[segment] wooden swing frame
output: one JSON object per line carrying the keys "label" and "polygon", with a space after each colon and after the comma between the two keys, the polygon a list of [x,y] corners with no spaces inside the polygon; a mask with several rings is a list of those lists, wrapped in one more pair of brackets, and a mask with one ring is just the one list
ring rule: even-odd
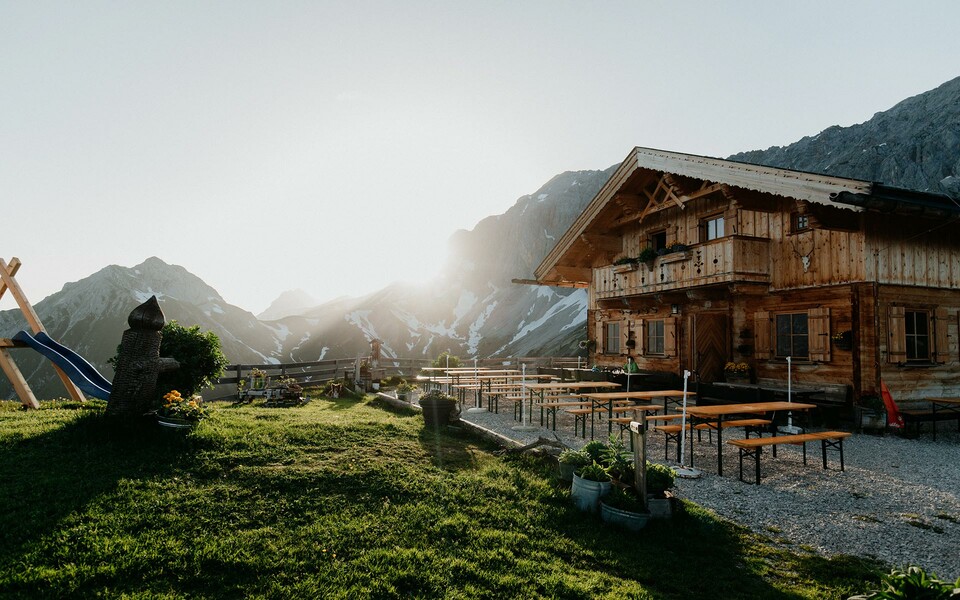
{"label": "wooden swing frame", "polygon": [[[8,289],[17,303],[28,324],[35,334],[46,331],[32,305],[26,297],[15,277],[22,264],[19,258],[12,257],[9,264],[0,257],[0,300]],[[31,409],[39,409],[39,403],[24,377],[11,356],[9,350],[15,348],[30,347],[22,342],[7,338],[0,338],[0,367],[11,382],[24,407]],[[68,393],[73,400],[83,402],[85,397],[77,385],[57,366],[51,363],[64,385]]]}

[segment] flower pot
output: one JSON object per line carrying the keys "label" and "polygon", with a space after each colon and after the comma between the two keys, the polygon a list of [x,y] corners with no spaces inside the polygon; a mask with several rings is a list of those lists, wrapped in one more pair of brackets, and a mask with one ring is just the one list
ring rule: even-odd
{"label": "flower pot", "polygon": [[571,497],[579,510],[586,512],[597,512],[599,505],[600,498],[608,494],[611,488],[611,482],[598,482],[584,479],[574,474],[572,480]]}
{"label": "flower pot", "polygon": [[451,416],[455,410],[456,406],[456,402],[450,399],[423,398],[420,403],[423,413],[425,424],[428,427],[436,429],[447,426],[451,420]]}
{"label": "flower pot", "polygon": [[571,482],[576,468],[576,465],[559,462],[558,464],[559,474],[559,478],[563,481],[567,482]]}
{"label": "flower pot", "polygon": [[656,519],[664,519],[672,517],[674,497],[670,492],[665,491],[660,494],[647,494],[647,506],[650,513],[650,517]]}
{"label": "flower pot", "polygon": [[198,421],[194,421],[173,417],[163,416],[158,414],[156,417],[157,422],[160,426],[173,429],[191,429],[197,425]]}
{"label": "flower pot", "polygon": [[265,383],[265,379],[261,377],[255,377],[252,381],[251,387],[256,390],[263,389]]}
{"label": "flower pot", "polygon": [[604,522],[632,531],[638,531],[644,528],[651,517],[651,513],[638,513],[614,508],[600,501],[601,514],[601,518]]}
{"label": "flower pot", "polygon": [[746,384],[750,383],[750,379],[748,375],[739,374],[725,373],[724,378],[727,383],[737,383]]}

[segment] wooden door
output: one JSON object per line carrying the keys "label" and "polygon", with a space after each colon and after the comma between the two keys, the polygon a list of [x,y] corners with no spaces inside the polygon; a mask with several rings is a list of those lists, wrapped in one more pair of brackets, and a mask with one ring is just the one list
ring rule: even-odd
{"label": "wooden door", "polygon": [[710,382],[722,381],[723,369],[728,356],[727,316],[723,314],[713,313],[692,314],[690,321],[691,337],[691,354],[689,363],[698,376],[698,380]]}

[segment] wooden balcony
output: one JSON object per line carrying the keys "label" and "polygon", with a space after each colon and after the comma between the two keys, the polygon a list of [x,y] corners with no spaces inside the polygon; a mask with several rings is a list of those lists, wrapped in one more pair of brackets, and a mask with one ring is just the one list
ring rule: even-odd
{"label": "wooden balcony", "polygon": [[769,239],[740,236],[729,236],[720,239],[691,246],[686,252],[668,254],[659,257],[650,265],[641,263],[638,269],[626,272],[617,273],[613,265],[593,269],[593,284],[597,299],[602,299],[662,292],[697,287],[742,282],[770,284],[770,272]]}

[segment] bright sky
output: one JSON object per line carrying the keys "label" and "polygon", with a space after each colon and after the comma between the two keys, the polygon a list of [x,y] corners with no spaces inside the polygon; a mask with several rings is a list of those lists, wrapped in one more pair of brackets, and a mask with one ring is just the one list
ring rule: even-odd
{"label": "bright sky", "polygon": [[301,288],[319,299],[368,293],[398,279],[421,279],[438,271],[450,234],[504,210],[563,170],[606,169],[638,145],[713,156],[786,144],[834,125],[848,126],[960,75],[960,1],[943,1],[666,2],[650,1],[313,1],[51,2],[0,0],[0,256],[24,261],[18,279],[33,303],[111,263],[130,267],[153,255],[194,272],[234,304],[258,313],[285,289]]}

